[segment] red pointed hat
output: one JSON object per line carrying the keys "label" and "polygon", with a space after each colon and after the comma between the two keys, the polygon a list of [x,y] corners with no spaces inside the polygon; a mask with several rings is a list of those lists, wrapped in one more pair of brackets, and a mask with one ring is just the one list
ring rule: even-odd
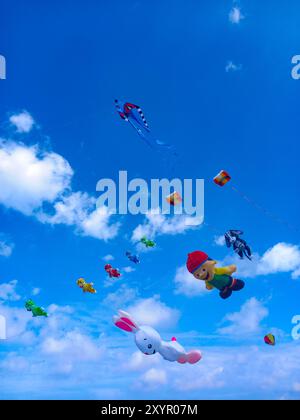
{"label": "red pointed hat", "polygon": [[195,251],[193,252],[188,254],[188,258],[186,264],[187,268],[190,273],[193,273],[203,265],[208,259],[209,258],[207,254],[201,251]]}

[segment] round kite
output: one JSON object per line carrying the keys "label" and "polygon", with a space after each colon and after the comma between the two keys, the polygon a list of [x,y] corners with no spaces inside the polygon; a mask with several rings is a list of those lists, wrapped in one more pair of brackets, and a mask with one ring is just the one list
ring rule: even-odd
{"label": "round kite", "polygon": [[265,343],[268,345],[276,346],[275,345],[275,338],[273,334],[267,334],[264,338]]}

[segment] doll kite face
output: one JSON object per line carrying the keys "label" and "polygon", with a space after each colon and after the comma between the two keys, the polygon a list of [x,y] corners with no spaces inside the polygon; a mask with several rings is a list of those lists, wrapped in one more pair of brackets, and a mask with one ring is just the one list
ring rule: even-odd
{"label": "doll kite face", "polygon": [[213,279],[215,270],[215,266],[216,262],[211,260],[208,260],[197,269],[193,274],[195,278],[201,280],[206,281],[210,281]]}

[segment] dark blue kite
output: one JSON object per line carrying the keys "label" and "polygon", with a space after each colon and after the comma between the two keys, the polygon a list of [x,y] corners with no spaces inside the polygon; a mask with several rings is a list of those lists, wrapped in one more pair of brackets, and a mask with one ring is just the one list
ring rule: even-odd
{"label": "dark blue kite", "polygon": [[137,255],[133,255],[131,252],[127,251],[126,254],[126,255],[130,261],[136,264],[139,264],[140,262],[140,261]]}
{"label": "dark blue kite", "polygon": [[162,142],[155,138],[151,132],[151,131],[141,108],[134,104],[127,102],[123,102],[116,99],[115,103],[117,111],[122,119],[127,122],[136,130],[139,135],[147,144],[147,145],[156,150],[164,152],[170,152],[174,155],[178,155],[175,151],[173,146]]}

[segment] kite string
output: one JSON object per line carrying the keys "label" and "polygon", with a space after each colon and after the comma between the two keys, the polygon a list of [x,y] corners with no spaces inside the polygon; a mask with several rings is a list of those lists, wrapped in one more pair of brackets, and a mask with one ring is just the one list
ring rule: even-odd
{"label": "kite string", "polygon": [[285,220],[280,218],[250,198],[244,193],[234,186],[231,186],[231,189],[237,193],[246,201],[266,216],[272,220],[285,225],[286,226],[290,229],[299,232],[300,230],[299,228],[291,224]]}

